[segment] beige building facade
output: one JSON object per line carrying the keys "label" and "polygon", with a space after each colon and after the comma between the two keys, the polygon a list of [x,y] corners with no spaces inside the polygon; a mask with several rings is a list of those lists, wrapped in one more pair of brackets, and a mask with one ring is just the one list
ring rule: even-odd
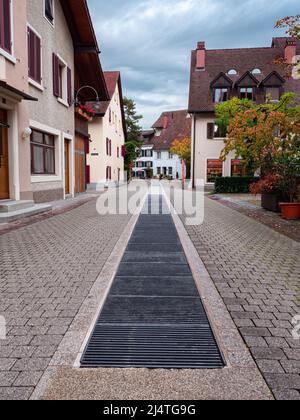
{"label": "beige building facade", "polygon": [[124,149],[126,137],[126,133],[123,102],[120,72],[104,72],[104,75],[111,100],[101,104],[101,110],[97,112],[95,117],[89,125],[89,131],[91,138],[88,157],[87,155],[87,164],[89,168],[90,178],[89,189],[95,189],[98,183],[102,183],[113,182],[118,183],[124,181]]}

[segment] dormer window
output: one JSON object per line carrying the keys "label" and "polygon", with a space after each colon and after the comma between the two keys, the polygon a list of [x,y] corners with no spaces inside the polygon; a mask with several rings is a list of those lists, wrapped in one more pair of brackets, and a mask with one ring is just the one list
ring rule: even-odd
{"label": "dormer window", "polygon": [[54,0],[44,0],[45,2],[45,16],[49,21],[52,25],[54,22]]}
{"label": "dormer window", "polygon": [[217,88],[215,89],[214,90],[214,102],[216,103],[220,103],[228,101],[229,97],[229,89],[227,88]]}
{"label": "dormer window", "polygon": [[243,87],[245,88],[240,88],[240,99],[247,99],[253,101],[254,99],[254,88],[250,87]]}
{"label": "dormer window", "polygon": [[237,70],[233,69],[231,69],[226,73],[229,75],[237,75],[238,74]]}
{"label": "dormer window", "polygon": [[253,69],[251,73],[254,75],[258,75],[262,74],[262,71],[258,68],[254,68],[256,69]]}
{"label": "dormer window", "polygon": [[270,99],[271,97],[271,101],[276,101],[276,102],[280,100],[280,88],[278,87],[266,87],[265,90],[266,95],[266,99]]}

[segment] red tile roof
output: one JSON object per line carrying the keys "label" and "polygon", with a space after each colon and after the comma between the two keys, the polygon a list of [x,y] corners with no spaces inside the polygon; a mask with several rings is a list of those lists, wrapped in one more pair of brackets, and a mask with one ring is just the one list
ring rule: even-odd
{"label": "red tile roof", "polygon": [[[191,119],[188,114],[187,110],[181,110],[177,111],[171,111],[162,113],[159,119],[154,123],[153,128],[160,129],[162,130],[160,136],[154,136],[151,142],[154,146],[154,150],[170,150],[171,147],[174,140],[182,140],[187,137],[191,139]],[[162,128],[165,126],[167,128]]]}
{"label": "red tile roof", "polygon": [[[274,64],[274,59],[278,57],[284,57],[284,48],[289,38],[273,38],[272,47],[258,48],[245,48],[231,49],[209,50],[205,51],[206,57],[204,70],[200,70],[196,68],[196,62],[197,50],[192,51],[191,64],[190,89],[189,104],[189,112],[214,112],[215,108],[211,86],[211,83],[223,72],[235,83],[247,72],[257,68],[261,70],[263,74],[257,75],[255,73],[255,78],[260,82],[267,78],[273,71],[277,71],[281,77],[285,78],[285,70],[282,66]],[[283,86],[285,91],[292,91],[296,92],[300,101],[300,80],[287,79]],[[227,72],[231,69],[235,69],[239,75],[228,75]],[[297,41],[297,53],[300,54],[300,41]],[[263,102],[263,94],[257,99]]]}

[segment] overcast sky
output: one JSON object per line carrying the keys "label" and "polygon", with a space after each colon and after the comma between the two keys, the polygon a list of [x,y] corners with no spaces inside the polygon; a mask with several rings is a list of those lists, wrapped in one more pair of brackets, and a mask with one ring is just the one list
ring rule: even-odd
{"label": "overcast sky", "polygon": [[152,125],[162,111],[187,108],[190,64],[190,51],[196,47],[197,41],[206,41],[207,49],[264,46],[270,46],[272,36],[282,36],[285,32],[274,29],[275,22],[283,17],[300,13],[300,0],[108,0],[88,0],[101,52],[101,59],[104,70],[120,70],[122,74],[123,89],[125,95],[135,100],[139,111],[144,117],[142,124],[146,129]]}

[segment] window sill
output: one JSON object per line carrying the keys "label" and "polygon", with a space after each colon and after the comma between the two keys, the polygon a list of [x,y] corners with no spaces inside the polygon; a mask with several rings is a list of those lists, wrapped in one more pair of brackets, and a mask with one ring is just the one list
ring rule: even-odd
{"label": "window sill", "polygon": [[53,29],[55,28],[55,22],[53,19],[52,23],[44,14],[44,18]]}
{"label": "window sill", "polygon": [[31,178],[31,183],[42,183],[53,182],[57,182],[61,181],[61,178],[59,176],[55,175],[33,175],[32,173]]}
{"label": "window sill", "polygon": [[0,55],[1,55],[9,61],[14,64],[18,63],[17,62],[17,59],[12,55],[6,51],[4,49],[0,48]]}
{"label": "window sill", "polygon": [[42,85],[30,78],[29,77],[28,81],[30,85],[31,85],[42,92],[44,91],[44,87]]}
{"label": "window sill", "polygon": [[67,108],[69,108],[70,107],[68,103],[64,100],[60,98],[57,99],[57,100],[59,103]]}

